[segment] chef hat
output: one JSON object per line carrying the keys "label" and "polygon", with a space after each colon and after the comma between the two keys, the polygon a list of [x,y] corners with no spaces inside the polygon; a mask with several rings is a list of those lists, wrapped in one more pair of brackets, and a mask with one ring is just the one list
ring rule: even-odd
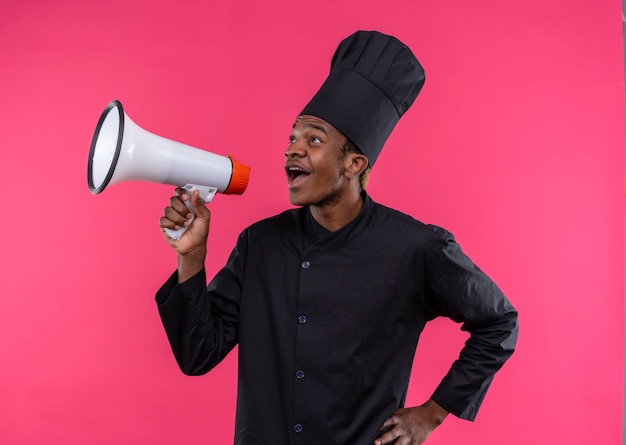
{"label": "chef hat", "polygon": [[420,91],[425,79],[424,70],[409,48],[394,37],[374,31],[358,31],[342,41],[338,47],[332,59],[330,73],[320,89],[300,114],[319,117],[333,126],[349,139],[367,156],[370,166],[374,164],[385,142],[400,118],[412,104]]}

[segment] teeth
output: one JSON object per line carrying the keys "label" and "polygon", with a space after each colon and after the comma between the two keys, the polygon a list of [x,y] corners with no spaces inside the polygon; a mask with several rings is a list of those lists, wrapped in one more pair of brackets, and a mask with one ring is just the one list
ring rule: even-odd
{"label": "teeth", "polygon": [[297,166],[290,166],[286,168],[286,170],[288,175],[291,180],[293,180],[303,175],[308,175],[307,171]]}

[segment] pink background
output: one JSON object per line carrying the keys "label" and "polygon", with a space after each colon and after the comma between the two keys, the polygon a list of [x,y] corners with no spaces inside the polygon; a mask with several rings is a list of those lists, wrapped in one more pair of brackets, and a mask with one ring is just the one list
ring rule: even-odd
{"label": "pink background", "polygon": [[[373,172],[369,191],[375,200],[451,230],[469,255],[500,284],[520,312],[521,329],[517,352],[497,376],[475,424],[451,417],[429,438],[429,444],[616,444],[621,438],[624,332],[624,103],[621,3],[617,0],[435,1],[229,1],[2,1],[0,5],[0,131],[4,156],[0,166],[4,222],[0,317],[0,444],[125,444],[232,443],[237,359],[234,353],[209,375],[192,378],[181,375],[171,354],[153,300],[154,292],[175,267],[175,257],[158,232],[158,219],[173,189],[169,186],[143,183],[118,184],[93,197],[85,181],[90,138],[102,109],[112,99],[120,99],[135,122],[149,131],[221,154],[231,153],[253,168],[249,189],[243,197],[218,196],[211,205],[213,220],[208,270],[211,275],[223,264],[239,232],[250,223],[289,207],[281,162],[293,119],[325,78],[331,56],[339,40],[358,29],[375,29],[396,35],[412,48],[427,70],[424,90],[392,135]],[[439,319],[427,327],[418,351],[408,402],[416,405],[426,400],[465,340],[454,323]]]}

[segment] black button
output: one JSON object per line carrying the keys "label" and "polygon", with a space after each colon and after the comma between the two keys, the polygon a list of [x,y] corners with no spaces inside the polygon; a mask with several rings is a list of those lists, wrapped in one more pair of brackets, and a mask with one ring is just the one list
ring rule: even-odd
{"label": "black button", "polygon": [[300,433],[301,432],[303,428],[301,424],[295,424],[294,426],[294,430],[296,433]]}
{"label": "black button", "polygon": [[301,324],[303,324],[307,322],[307,320],[306,316],[302,315],[298,317],[298,322]]}
{"label": "black button", "polygon": [[304,378],[305,374],[304,371],[300,370],[299,369],[296,373],[296,377],[299,379],[300,379]]}
{"label": "black button", "polygon": [[305,260],[301,263],[302,268],[306,269],[310,267],[310,265],[309,261]]}

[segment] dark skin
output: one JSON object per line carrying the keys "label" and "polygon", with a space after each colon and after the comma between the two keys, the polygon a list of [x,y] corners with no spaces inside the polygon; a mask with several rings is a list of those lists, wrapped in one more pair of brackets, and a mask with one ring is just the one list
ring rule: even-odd
{"label": "dark skin", "polygon": [[[328,123],[314,116],[299,116],[294,123],[285,155],[285,169],[287,178],[290,202],[297,206],[309,206],[314,219],[329,231],[339,230],[355,218],[361,210],[363,203],[359,181],[359,176],[368,164],[367,158],[361,154],[344,150],[346,142],[345,136]],[[184,282],[203,269],[207,251],[206,246],[210,223],[210,212],[199,197],[197,190],[191,197],[192,206],[196,215],[193,223],[189,224],[191,215],[184,203],[189,197],[185,190],[178,188],[160,220],[161,231],[165,239],[176,250],[178,261],[178,282]],[[380,428],[389,430],[375,440],[374,445],[386,445],[396,440],[395,445],[418,445],[423,443],[435,428],[443,422],[448,412],[431,399],[417,407],[398,409],[388,418]],[[173,240],[165,232],[164,228],[177,229],[184,226],[189,228],[179,240]]]}

